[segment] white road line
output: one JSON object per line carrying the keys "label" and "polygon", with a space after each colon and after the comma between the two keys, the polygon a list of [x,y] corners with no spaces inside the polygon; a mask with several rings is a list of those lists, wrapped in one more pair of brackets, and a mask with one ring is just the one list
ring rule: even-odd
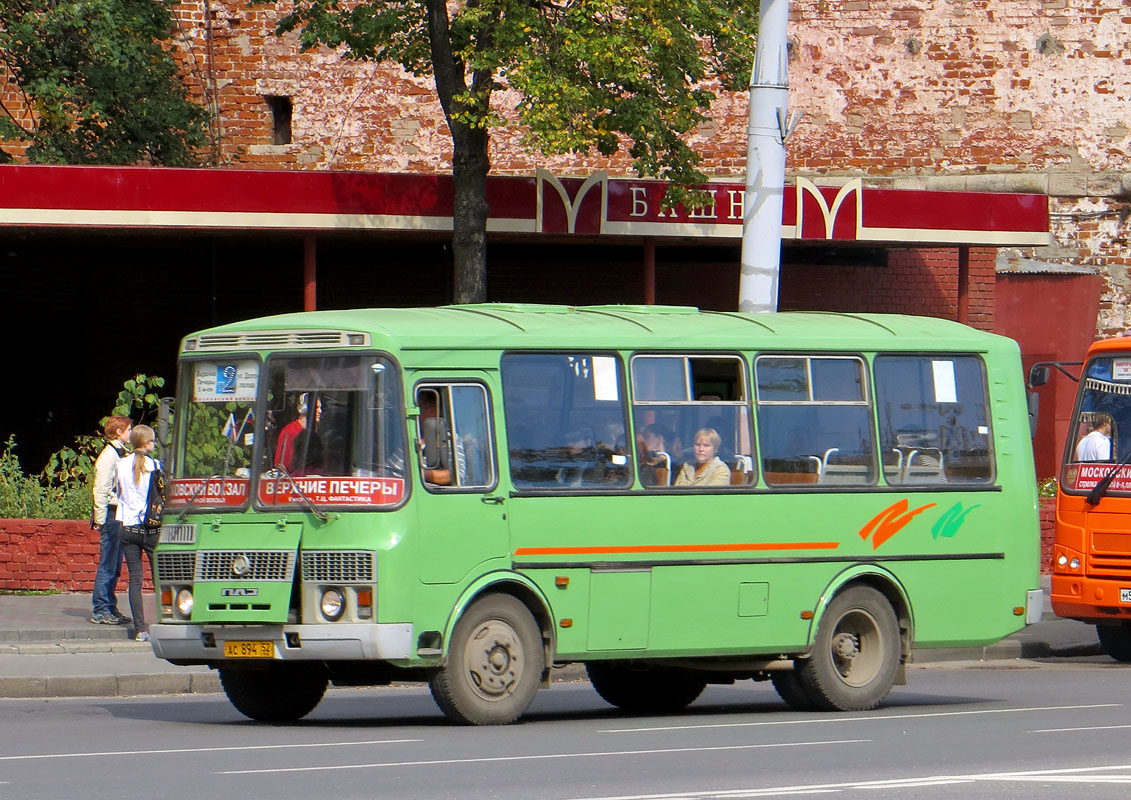
{"label": "white road line", "polygon": [[519,756],[475,757],[456,759],[443,759],[301,767],[230,770],[217,773],[226,775],[259,774],[367,769],[395,767],[508,762],[650,755],[678,753],[713,752],[794,747],[805,747],[865,743],[871,743],[872,739],[848,739],[844,740],[787,742],[761,744],[657,749],[574,753],[555,753]]}
{"label": "white road line", "polygon": [[772,721],[760,721],[661,726],[598,730],[598,733],[632,733],[739,727],[760,727],[830,723],[861,722],[942,717],[1035,712],[1061,710],[1079,710],[1122,707],[1120,703],[1013,708],[944,712],[931,712],[916,714],[896,714],[849,717],[841,716]]}
{"label": "white road line", "polygon": [[[572,800],[737,800],[744,798],[810,793],[827,793],[853,789],[873,789],[912,788],[925,786],[984,782],[1042,782],[1076,784],[1098,783],[1107,784],[1131,783],[1131,764],[1109,766],[978,774],[934,775],[907,778],[822,784],[815,784],[722,790],[687,791],[671,793],[607,796],[591,796]],[[1087,773],[1108,772],[1117,770],[1129,771],[1127,776],[1091,775]]]}
{"label": "white road line", "polygon": [[1113,725],[1111,726],[1099,726],[1077,727],[1068,728],[1040,729],[1029,731],[1031,733],[1052,733],[1082,731],[1105,730],[1124,729],[1131,728],[1131,725]]}
{"label": "white road line", "polygon": [[242,751],[355,746],[362,746],[399,743],[411,743],[424,741],[420,739],[393,739],[391,740],[356,741],[320,743],[303,743],[291,744],[196,748],[163,749],[45,754],[35,754],[0,756],[0,761],[13,761],[43,759],[78,758],[112,756],[177,754],[215,752],[235,752]]}

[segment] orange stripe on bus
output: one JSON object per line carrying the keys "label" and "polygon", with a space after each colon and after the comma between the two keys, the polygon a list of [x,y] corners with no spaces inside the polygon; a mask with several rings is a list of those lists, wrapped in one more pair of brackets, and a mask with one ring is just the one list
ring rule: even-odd
{"label": "orange stripe on bus", "polygon": [[520,548],[515,551],[515,556],[546,555],[565,555],[663,553],[789,550],[826,550],[835,549],[839,546],[839,542],[793,542],[787,543],[702,544],[686,545],[599,546],[593,547],[564,547]]}

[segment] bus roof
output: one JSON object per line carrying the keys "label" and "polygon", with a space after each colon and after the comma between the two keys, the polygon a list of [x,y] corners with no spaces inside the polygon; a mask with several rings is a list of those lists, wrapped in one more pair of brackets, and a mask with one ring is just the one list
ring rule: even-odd
{"label": "bus roof", "polygon": [[[304,312],[252,319],[203,330],[186,337],[181,350],[273,350],[268,337],[240,336],[264,331],[355,332],[369,334],[373,346],[389,350],[572,348],[693,350],[702,349],[765,350],[817,349],[830,350],[987,350],[1005,339],[952,321],[928,317],[884,314],[815,312],[752,313],[703,311],[693,307],[626,305],[579,306],[489,303],[422,308],[386,308]],[[186,346],[186,342],[207,340],[208,347]]]}

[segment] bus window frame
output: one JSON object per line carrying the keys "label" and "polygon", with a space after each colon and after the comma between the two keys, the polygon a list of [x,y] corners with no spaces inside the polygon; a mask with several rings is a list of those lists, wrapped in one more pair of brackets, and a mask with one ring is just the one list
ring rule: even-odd
{"label": "bus window frame", "polygon": [[[400,425],[404,455],[403,493],[399,502],[387,504],[336,504],[329,507],[334,512],[352,513],[359,512],[387,512],[399,510],[410,502],[414,481],[409,474],[410,466],[408,455],[411,440],[408,436],[408,422],[404,391],[404,372],[400,361],[390,352],[378,349],[355,349],[299,350],[274,350],[262,359],[265,379],[261,381],[260,394],[257,404],[257,413],[264,422],[264,434],[268,411],[267,406],[272,362],[278,360],[347,357],[365,358],[379,357],[388,362],[398,384],[390,394],[395,398],[398,405],[396,412]],[[266,446],[266,436],[257,436],[255,448],[250,492],[253,510],[257,512],[277,512],[290,513],[311,511],[311,507],[302,501],[291,503],[263,504],[258,501],[259,483],[264,477],[264,471],[259,471],[261,448]],[[324,512],[328,507],[315,505]],[[328,478],[354,476],[324,476]]]}
{"label": "bus window frame", "polygon": [[[746,412],[746,425],[751,451],[747,456],[751,461],[752,469],[746,483],[724,486],[677,486],[673,484],[651,486],[640,482],[639,465],[634,464],[633,488],[651,494],[701,494],[742,492],[756,489],[762,471],[758,456],[757,430],[754,418],[753,392],[751,361],[744,352],[735,350],[708,351],[690,349],[674,351],[648,350],[631,351],[627,360],[629,387],[629,415],[633,424],[633,442],[638,431],[635,425],[637,408],[744,408]],[[637,359],[683,359],[688,362],[693,359],[734,360],[738,363],[737,373],[740,379],[740,400],[697,400],[691,397],[693,386],[690,362],[684,365],[684,388],[687,398],[683,400],[637,400],[636,381],[634,366]],[[675,466],[672,460],[670,480],[675,481]]]}
{"label": "bus window frame", "polygon": [[[838,484],[821,482],[822,472],[827,466],[823,461],[815,482],[794,484],[786,483],[770,483],[765,477],[768,471],[759,459],[759,479],[764,485],[763,490],[773,492],[850,492],[879,489],[888,489],[890,485],[881,484],[882,462],[874,387],[874,371],[868,355],[863,352],[806,350],[768,350],[756,352],[751,360],[751,373],[752,397],[756,444],[761,453],[761,423],[758,410],[763,406],[772,407],[801,406],[806,407],[862,407],[866,409],[870,433],[869,442],[872,447],[871,479],[865,483]],[[803,359],[808,363],[806,372],[809,400],[761,400],[756,366],[762,358]],[[825,360],[838,360],[855,361],[862,366],[862,380],[863,400],[814,400],[811,361],[815,358]],[[872,352],[872,357],[882,352],[886,355],[886,351]]]}
{"label": "bus window frame", "polygon": [[[1082,466],[1103,466],[1114,470],[1120,462],[1119,453],[1119,434],[1116,430],[1111,437],[1112,457],[1109,461],[1083,462],[1075,461],[1075,452],[1080,440],[1076,434],[1085,392],[1087,388],[1088,372],[1094,362],[1104,359],[1114,359],[1120,356],[1120,352],[1105,351],[1091,355],[1082,365],[1077,391],[1075,395],[1073,409],[1070,419],[1069,434],[1072,438],[1065,446],[1057,483],[1059,491],[1068,496],[1087,496],[1092,489],[1074,489],[1068,479],[1068,470]],[[1131,489],[1116,489],[1114,480],[1104,493],[1104,497],[1109,496],[1123,498],[1131,497]]]}
{"label": "bus window frame", "polygon": [[[993,415],[993,401],[990,395],[990,380],[986,362],[986,350],[913,351],[901,350],[877,351],[872,354],[873,363],[877,358],[919,358],[933,360],[970,357],[977,361],[981,373],[982,401],[988,431],[990,475],[986,480],[975,482],[951,482],[947,480],[937,483],[886,483],[886,487],[898,491],[919,491],[924,490],[950,492],[990,490],[1000,491],[999,481],[998,452]],[[874,424],[878,447],[882,447],[878,402],[874,409]],[[871,381],[875,382],[874,369]]]}
{"label": "bus window frame", "polygon": [[463,378],[428,377],[420,379],[412,388],[413,405],[417,410],[415,426],[417,434],[422,434],[421,426],[423,421],[419,414],[419,391],[424,390],[432,390],[457,386],[481,388],[485,402],[489,461],[492,472],[492,483],[484,485],[454,486],[429,483],[423,479],[424,466],[419,447],[414,445],[417,463],[413,470],[423,489],[431,494],[487,494],[496,490],[500,481],[496,427],[494,418],[495,408],[489,385],[485,381]]}
{"label": "bus window frame", "polygon": [[[632,493],[636,484],[636,458],[627,436],[632,433],[631,420],[631,396],[626,362],[621,351],[607,348],[577,348],[532,349],[520,348],[501,350],[499,360],[499,384],[503,413],[503,432],[506,438],[505,444],[507,476],[510,497],[552,497],[617,495]],[[626,484],[617,486],[586,486],[558,488],[548,485],[535,487],[518,485],[514,479],[510,455],[511,437],[509,410],[506,400],[505,362],[509,356],[576,356],[611,357],[616,365],[623,423],[626,437],[627,465],[631,479]],[[500,465],[497,479],[501,479],[501,469]],[[500,443],[496,433],[496,441]]]}

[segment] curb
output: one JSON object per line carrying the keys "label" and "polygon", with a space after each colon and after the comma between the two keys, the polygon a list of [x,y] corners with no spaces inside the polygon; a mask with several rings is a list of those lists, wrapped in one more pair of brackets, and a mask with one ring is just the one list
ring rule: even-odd
{"label": "curb", "polygon": [[13,677],[0,679],[0,698],[12,699],[18,698],[109,697],[126,697],[142,695],[213,693],[221,691],[218,673],[187,672],[183,674],[145,674],[114,676],[76,676],[37,678]]}

